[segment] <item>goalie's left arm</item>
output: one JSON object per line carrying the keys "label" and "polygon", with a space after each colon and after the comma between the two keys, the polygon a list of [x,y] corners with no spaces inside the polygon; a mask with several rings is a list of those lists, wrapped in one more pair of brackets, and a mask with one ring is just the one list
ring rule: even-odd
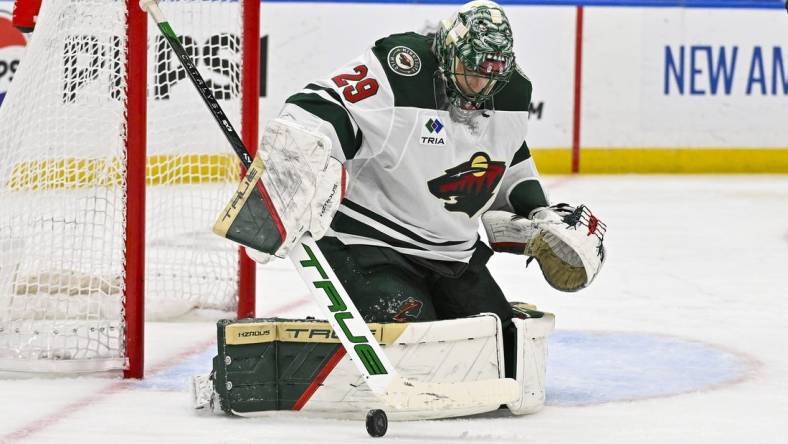
{"label": "goalie's left arm", "polygon": [[527,144],[524,140],[522,144],[515,153],[505,174],[495,200],[490,209],[506,211],[522,216],[527,216],[537,208],[549,206],[549,201],[540,181],[537,169]]}
{"label": "goalie's left arm", "polygon": [[497,252],[505,252],[530,256],[529,261],[536,259],[548,283],[560,291],[576,291],[589,285],[597,275],[605,258],[603,242],[606,227],[584,204],[574,207],[564,204],[549,206],[549,201],[540,183],[536,166],[525,141],[513,157],[491,209],[482,216],[482,222],[493,250]]}
{"label": "goalie's left arm", "polygon": [[561,291],[576,291],[590,285],[599,272],[605,260],[606,254],[603,242],[607,226],[584,205],[575,207],[565,204],[559,204],[548,207],[534,209],[527,218],[503,211],[489,211],[482,216],[482,222],[487,234],[491,247],[496,251],[527,255],[538,262],[545,278],[550,285]]}

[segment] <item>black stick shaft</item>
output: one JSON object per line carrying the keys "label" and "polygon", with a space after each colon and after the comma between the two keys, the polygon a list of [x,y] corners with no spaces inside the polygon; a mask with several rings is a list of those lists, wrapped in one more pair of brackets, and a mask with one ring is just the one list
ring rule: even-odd
{"label": "black stick shaft", "polygon": [[158,27],[177,56],[186,71],[189,78],[194,85],[228,141],[239,158],[245,169],[249,167],[253,160],[248,150],[212,93],[188,54],[185,50],[180,41],[168,22],[164,21],[158,23]]}

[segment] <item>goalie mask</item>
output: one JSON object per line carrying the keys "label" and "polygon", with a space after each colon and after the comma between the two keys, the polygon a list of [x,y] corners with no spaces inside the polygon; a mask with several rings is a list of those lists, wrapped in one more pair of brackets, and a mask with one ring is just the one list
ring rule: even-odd
{"label": "goalie mask", "polygon": [[492,1],[476,0],[464,5],[450,18],[442,21],[435,38],[434,51],[438,59],[440,69],[446,81],[448,96],[452,105],[466,109],[479,108],[483,103],[491,98],[506,85],[515,65],[512,34],[509,22],[501,7]]}

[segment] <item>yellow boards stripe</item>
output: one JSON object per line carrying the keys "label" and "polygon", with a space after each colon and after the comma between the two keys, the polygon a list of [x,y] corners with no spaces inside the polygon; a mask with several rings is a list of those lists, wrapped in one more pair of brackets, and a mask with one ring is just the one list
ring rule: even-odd
{"label": "yellow boards stripe", "polygon": [[568,174],[572,173],[571,167],[572,159],[572,150],[567,148],[531,148],[530,151],[540,174]]}
{"label": "yellow boards stripe", "polygon": [[184,156],[164,155],[149,156],[146,171],[148,185],[175,184],[233,183],[240,182],[240,162],[234,154],[193,154]]}
{"label": "yellow boards stripe", "polygon": [[[671,174],[744,173],[788,173],[788,148],[606,148],[597,148],[587,147],[580,150],[579,174]],[[531,151],[540,174],[571,174],[572,151],[568,148],[533,148]]]}
{"label": "yellow boards stripe", "polygon": [[[123,179],[124,165],[120,158],[77,158],[36,160],[20,162],[14,165],[7,185],[10,189],[18,191],[36,191],[111,186],[121,185]],[[240,163],[234,154],[186,154],[184,155],[153,155],[148,157],[146,164],[146,181],[148,185],[226,183],[233,183],[240,180]]]}
{"label": "yellow boards stripe", "polygon": [[[696,173],[788,173],[788,148],[583,148],[580,152],[580,173],[589,174],[665,173],[691,174]],[[7,187],[17,191],[34,191],[84,188],[102,186],[116,186],[122,183],[124,167],[119,158],[68,158],[64,159],[48,159],[19,162],[13,166]],[[148,185],[181,184],[234,183],[240,180],[240,163],[232,153],[221,154],[152,155],[147,158],[146,173]],[[535,148],[531,151],[541,174],[571,174],[572,151],[568,148]]]}

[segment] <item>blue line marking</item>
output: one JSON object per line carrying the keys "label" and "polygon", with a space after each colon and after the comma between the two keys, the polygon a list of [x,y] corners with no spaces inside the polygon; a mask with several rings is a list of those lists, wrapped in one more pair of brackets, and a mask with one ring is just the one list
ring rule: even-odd
{"label": "blue line marking", "polygon": [[549,339],[546,390],[546,405],[582,405],[658,397],[706,389],[738,380],[751,371],[752,364],[743,357],[707,344],[670,337],[646,334],[570,332],[556,331]]}
{"label": "blue line marking", "polygon": [[[597,6],[618,7],[653,7],[686,8],[733,9],[786,9],[785,3],[781,0],[501,0],[497,2],[504,5],[560,6],[586,6],[593,7]],[[466,2],[462,0],[420,0],[416,1],[410,0],[260,0],[264,3],[339,3],[362,4],[398,4],[421,5],[441,5],[445,4],[458,5]]]}

